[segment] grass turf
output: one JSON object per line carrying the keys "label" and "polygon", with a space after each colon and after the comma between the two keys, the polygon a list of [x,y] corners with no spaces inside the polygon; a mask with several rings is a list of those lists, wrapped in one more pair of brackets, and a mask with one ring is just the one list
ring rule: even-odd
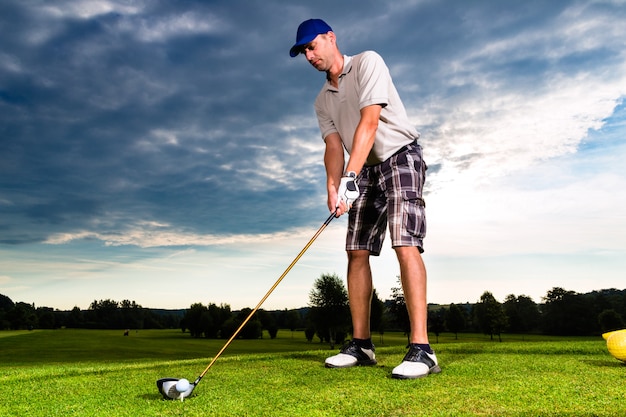
{"label": "grass turf", "polygon": [[141,331],[124,338],[119,331],[58,330],[46,331],[0,333],[0,416],[378,416],[593,416],[626,415],[626,367],[607,353],[605,341],[599,338],[516,337],[505,335],[501,343],[480,335],[460,335],[458,341],[446,335],[434,344],[443,372],[421,380],[399,381],[390,378],[391,369],[402,360],[406,338],[398,334],[385,335],[385,343],[377,343],[378,366],[346,369],[324,369],[323,360],[330,353],[327,346],[306,342],[302,333],[280,332],[278,338],[234,342],[209,372],[190,397],[183,402],[162,400],[154,381],[165,376],[193,379],[207,366],[210,358],[224,344],[223,340],[194,340],[178,331]]}

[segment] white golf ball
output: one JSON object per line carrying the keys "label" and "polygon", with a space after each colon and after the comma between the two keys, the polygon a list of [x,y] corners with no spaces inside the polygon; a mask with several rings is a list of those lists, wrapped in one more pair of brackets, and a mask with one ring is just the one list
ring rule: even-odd
{"label": "white golf ball", "polygon": [[187,391],[190,387],[190,384],[188,380],[183,378],[183,379],[178,380],[176,384],[176,391],[178,391],[180,393]]}

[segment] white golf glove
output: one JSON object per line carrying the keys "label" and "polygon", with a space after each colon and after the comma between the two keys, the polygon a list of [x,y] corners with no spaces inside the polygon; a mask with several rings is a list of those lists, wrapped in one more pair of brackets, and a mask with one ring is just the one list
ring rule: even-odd
{"label": "white golf glove", "polygon": [[345,203],[348,208],[350,208],[352,204],[359,196],[359,191],[358,187],[356,183],[356,176],[355,172],[350,171],[345,174],[341,179],[338,191],[338,197],[336,207],[339,207],[341,200]]}

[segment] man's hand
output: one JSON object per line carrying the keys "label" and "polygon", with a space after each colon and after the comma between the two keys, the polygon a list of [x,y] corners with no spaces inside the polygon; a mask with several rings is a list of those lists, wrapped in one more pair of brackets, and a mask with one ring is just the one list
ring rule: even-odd
{"label": "man's hand", "polygon": [[350,208],[352,204],[359,196],[359,191],[358,187],[356,183],[356,174],[353,172],[348,172],[341,178],[339,187],[338,192],[338,197],[336,205],[337,209],[340,205],[340,202],[342,202],[346,205],[346,210]]}

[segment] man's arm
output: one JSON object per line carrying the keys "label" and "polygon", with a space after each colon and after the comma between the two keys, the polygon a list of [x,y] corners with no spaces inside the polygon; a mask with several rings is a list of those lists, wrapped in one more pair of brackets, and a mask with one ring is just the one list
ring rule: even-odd
{"label": "man's arm", "polygon": [[[359,174],[373,146],[378,125],[382,105],[372,105],[361,108],[361,119],[355,131],[350,157],[344,172],[344,148],[340,137],[338,133],[332,133],[325,138],[326,148],[324,159],[327,175],[328,206],[330,211],[334,211],[338,200],[338,191],[341,179],[344,173],[352,171]],[[347,212],[349,208],[342,201],[338,206],[337,217]]]}
{"label": "man's arm", "polygon": [[[327,191],[328,199],[327,201],[330,212],[334,211],[336,206],[338,195],[337,195],[341,177],[343,175],[344,165],[344,150],[340,135],[337,133],[331,133],[325,138],[326,148],[325,147],[324,161],[327,177]],[[337,214],[341,215],[348,209],[342,205]]]}
{"label": "man's arm", "polygon": [[374,143],[382,106],[376,104],[364,107],[360,110],[361,118],[359,123],[355,131],[349,160],[345,170],[347,172],[353,171],[358,175],[365,163]]}

